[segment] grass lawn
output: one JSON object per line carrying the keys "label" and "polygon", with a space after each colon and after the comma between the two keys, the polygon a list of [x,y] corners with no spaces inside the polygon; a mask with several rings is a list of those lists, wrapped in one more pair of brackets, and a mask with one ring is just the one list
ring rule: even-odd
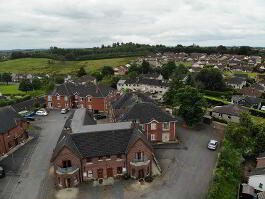
{"label": "grass lawn", "polygon": [[70,74],[75,72],[82,66],[84,67],[87,72],[98,71],[101,67],[106,66],[111,66],[113,67],[126,64],[136,59],[135,57],[128,57],[126,58],[122,58],[104,59],[96,60],[74,61],[55,61],[51,63],[48,62],[49,59],[43,58],[26,58],[4,61],[6,62],[0,62],[0,72],[20,73],[21,74],[25,73],[26,74],[30,73],[35,74],[39,74],[43,73],[47,74]]}
{"label": "grass lawn", "polygon": [[10,84],[8,85],[4,84],[0,84],[0,93],[5,94],[3,95],[8,95],[23,94],[21,95],[25,94],[25,92],[18,90],[19,84]]}
{"label": "grass lawn", "polygon": [[8,85],[4,84],[0,84],[0,93],[2,93],[4,95],[22,95],[39,96],[45,94],[45,91],[43,90],[37,90],[26,92],[18,90],[19,86],[18,82],[17,84],[10,84]]}

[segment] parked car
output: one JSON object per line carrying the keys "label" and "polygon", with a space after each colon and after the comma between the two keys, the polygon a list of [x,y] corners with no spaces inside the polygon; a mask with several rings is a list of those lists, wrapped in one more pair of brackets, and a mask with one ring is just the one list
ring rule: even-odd
{"label": "parked car", "polygon": [[97,114],[93,116],[95,117],[94,118],[95,120],[106,119],[106,116],[105,115]]}
{"label": "parked car", "polygon": [[41,109],[37,111],[36,114],[36,115],[43,116],[47,116],[48,114],[48,113],[45,109]]}
{"label": "parked car", "polygon": [[216,150],[216,149],[218,145],[218,141],[214,140],[210,140],[208,144],[208,149],[212,150]]}
{"label": "parked car", "polygon": [[5,176],[5,171],[3,166],[0,166],[0,178],[6,177]]}
{"label": "parked car", "polygon": [[65,108],[61,109],[61,114],[65,114],[70,110],[68,108]]}
{"label": "parked car", "polygon": [[24,118],[28,121],[35,121],[35,118],[30,116],[25,116]]}
{"label": "parked car", "polygon": [[265,106],[262,106],[261,109],[261,111],[265,111]]}

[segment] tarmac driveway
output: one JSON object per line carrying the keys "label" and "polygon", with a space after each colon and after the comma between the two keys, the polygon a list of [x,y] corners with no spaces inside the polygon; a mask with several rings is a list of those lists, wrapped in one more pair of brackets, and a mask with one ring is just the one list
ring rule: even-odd
{"label": "tarmac driveway", "polygon": [[161,165],[163,172],[162,176],[158,180],[161,184],[160,188],[157,187],[144,194],[144,198],[161,199],[161,198],[166,199],[203,199],[208,191],[209,182],[211,181],[213,170],[215,166],[217,158],[217,151],[211,151],[207,149],[207,144],[210,139],[214,138],[218,140],[214,129],[204,124],[200,129],[196,130],[186,129],[182,127],[177,127],[177,132],[183,142],[176,149],[164,146],[164,149],[157,149],[155,150],[157,158]]}
{"label": "tarmac driveway", "polygon": [[37,199],[40,191],[41,191],[43,181],[47,175],[50,163],[50,160],[52,153],[62,129],[65,122],[66,118],[70,113],[63,115],[58,111],[51,111],[48,116],[42,117],[43,116],[37,117],[36,121],[31,123],[39,128],[34,129],[32,135],[36,138],[31,141],[16,151],[13,155],[13,160],[11,155],[1,162],[6,168],[8,172],[6,177],[0,180],[0,199]]}

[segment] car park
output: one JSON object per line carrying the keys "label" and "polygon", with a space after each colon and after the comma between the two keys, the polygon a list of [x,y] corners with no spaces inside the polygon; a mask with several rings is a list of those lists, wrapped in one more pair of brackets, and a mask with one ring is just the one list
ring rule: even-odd
{"label": "car park", "polygon": [[36,115],[43,116],[47,116],[48,114],[48,113],[45,109],[41,109],[37,111],[36,114]]}
{"label": "car park", "polygon": [[61,114],[65,114],[70,110],[68,108],[65,108],[61,109]]}
{"label": "car park", "polygon": [[212,140],[209,141],[208,145],[208,149],[212,150],[216,150],[216,149],[218,145],[218,141],[212,139]]}
{"label": "car park", "polygon": [[0,166],[0,178],[6,177],[5,176],[5,171],[3,166]]}

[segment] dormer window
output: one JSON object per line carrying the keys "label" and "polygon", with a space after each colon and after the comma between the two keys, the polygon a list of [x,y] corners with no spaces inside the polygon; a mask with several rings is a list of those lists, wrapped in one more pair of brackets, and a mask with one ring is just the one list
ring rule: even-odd
{"label": "dormer window", "polygon": [[259,189],[260,187],[262,190],[263,186],[263,183],[260,183],[259,185]]}

